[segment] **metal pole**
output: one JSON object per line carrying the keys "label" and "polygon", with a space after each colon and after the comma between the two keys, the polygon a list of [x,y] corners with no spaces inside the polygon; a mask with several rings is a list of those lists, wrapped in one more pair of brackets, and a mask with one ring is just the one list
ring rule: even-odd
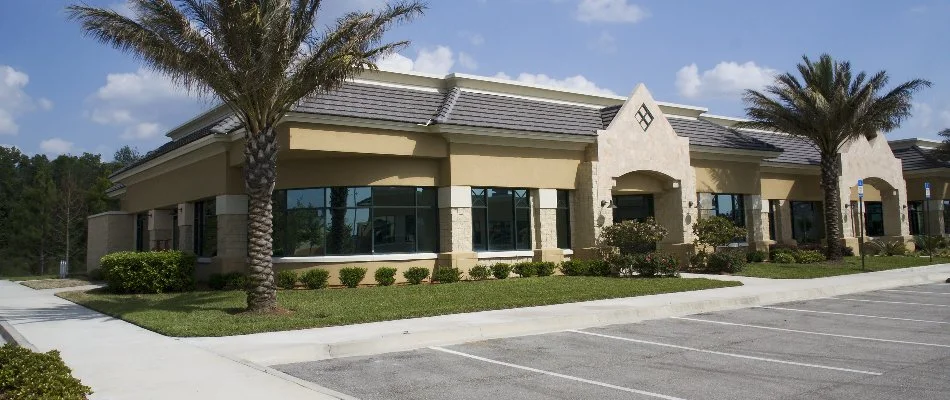
{"label": "metal pole", "polygon": [[861,262],[862,270],[866,270],[865,259],[864,239],[865,219],[863,213],[863,199],[859,199],[858,205],[859,209],[859,232],[860,230],[859,246],[861,257]]}

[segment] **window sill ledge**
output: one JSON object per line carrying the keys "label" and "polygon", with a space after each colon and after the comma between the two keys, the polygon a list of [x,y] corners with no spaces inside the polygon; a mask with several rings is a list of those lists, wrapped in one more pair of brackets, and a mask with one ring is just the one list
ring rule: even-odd
{"label": "window sill ledge", "polygon": [[481,259],[488,258],[502,258],[525,257],[533,257],[534,253],[533,250],[518,250],[516,251],[489,251],[477,252],[477,258]]}
{"label": "window sill ledge", "polygon": [[352,262],[392,261],[427,260],[432,260],[437,259],[437,253],[407,253],[403,254],[385,254],[363,255],[327,256],[297,257],[273,257],[272,259],[274,264],[300,263],[329,263]]}

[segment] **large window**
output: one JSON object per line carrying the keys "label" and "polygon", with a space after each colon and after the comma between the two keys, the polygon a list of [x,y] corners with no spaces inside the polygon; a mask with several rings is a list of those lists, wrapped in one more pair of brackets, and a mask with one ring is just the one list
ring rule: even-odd
{"label": "large window", "polygon": [[871,237],[884,236],[884,224],[883,207],[882,202],[864,202],[865,222],[866,235]]}
{"label": "large window", "polygon": [[722,216],[730,220],[738,227],[746,227],[744,208],[744,196],[740,194],[698,193],[699,209],[699,217],[702,218],[716,216]]}
{"label": "large window", "polygon": [[791,212],[792,232],[793,238],[799,243],[817,243],[824,237],[823,220],[821,217],[822,213],[822,203],[811,201],[790,201]]}
{"label": "large window", "polygon": [[136,222],[135,245],[136,251],[145,251],[149,250],[148,246],[149,242],[147,235],[148,235],[148,213],[140,213],[136,215]]}
{"label": "large window", "polygon": [[473,249],[485,251],[531,250],[530,202],[527,189],[489,188],[472,188],[472,215]]}
{"label": "large window", "polygon": [[570,213],[570,191],[566,190],[557,190],[556,228],[557,230],[557,246],[561,249],[567,249],[571,248],[571,236]]}
{"label": "large window", "polygon": [[950,234],[950,200],[943,200],[942,203],[943,207],[944,225],[944,234]]}
{"label": "large window", "polygon": [[908,204],[908,215],[909,227],[911,235],[917,235],[924,234],[924,219],[925,215],[922,201],[910,201]]}
{"label": "large window", "polygon": [[416,187],[334,187],[284,190],[274,191],[274,256],[305,256],[437,252],[439,227],[437,218],[436,189]]}
{"label": "large window", "polygon": [[215,199],[200,201],[195,203],[194,223],[195,253],[200,257],[213,257],[217,255],[217,226],[216,203]]}
{"label": "large window", "polygon": [[776,239],[776,215],[779,211],[779,200],[769,200],[768,203],[769,207],[768,211],[769,233],[769,239],[775,241]]}
{"label": "large window", "polygon": [[652,194],[646,195],[623,195],[613,196],[613,222],[618,223],[630,220],[643,222],[648,218],[654,217],[654,198]]}

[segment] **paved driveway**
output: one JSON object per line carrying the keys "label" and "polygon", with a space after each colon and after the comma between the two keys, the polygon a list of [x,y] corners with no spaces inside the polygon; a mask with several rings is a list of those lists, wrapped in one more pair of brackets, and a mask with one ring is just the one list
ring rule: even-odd
{"label": "paved driveway", "polygon": [[365,357],[359,357],[274,366],[279,370],[362,399],[850,399],[950,399],[950,284],[930,284],[801,302],[582,330],[496,340]]}

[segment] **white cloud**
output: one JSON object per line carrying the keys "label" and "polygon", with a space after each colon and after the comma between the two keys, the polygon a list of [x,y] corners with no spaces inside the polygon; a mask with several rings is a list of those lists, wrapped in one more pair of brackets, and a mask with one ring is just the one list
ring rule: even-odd
{"label": "white cloud", "polygon": [[50,110],[54,107],[54,103],[50,100],[46,98],[40,98],[37,102],[40,108],[46,111]]}
{"label": "white cloud", "polygon": [[472,56],[464,52],[459,52],[458,57],[458,62],[460,66],[469,70],[475,70],[478,68],[478,64]]}
{"label": "white cloud", "polygon": [[46,99],[40,99],[39,102],[35,101],[28,95],[24,89],[29,83],[29,76],[23,72],[6,65],[0,65],[0,135],[7,134],[16,135],[19,131],[19,126],[16,121],[16,118],[25,113],[36,110],[38,107],[46,110],[52,107],[52,102]]}
{"label": "white cloud", "polygon": [[72,152],[73,150],[74,143],[64,140],[60,138],[51,138],[53,139],[44,140],[40,142],[40,149],[46,153],[53,155],[66,154]]}
{"label": "white cloud", "polygon": [[647,11],[635,4],[629,4],[627,0],[582,0],[577,6],[576,16],[579,21],[588,22],[635,23],[649,16]]}
{"label": "white cloud", "polygon": [[[441,75],[448,74],[456,62],[455,56],[452,50],[446,46],[438,46],[434,49],[424,48],[419,50],[417,56],[414,60],[396,53],[384,57],[376,62],[380,69],[398,72],[417,72]],[[467,68],[471,65],[477,65],[474,59],[465,54],[466,59],[462,65]],[[460,56],[459,64],[463,63]]]}
{"label": "white cloud", "polygon": [[582,75],[578,75],[561,79],[553,78],[543,74],[520,73],[517,78],[513,78],[503,72],[500,72],[493,77],[500,79],[513,80],[524,83],[558,89],[603,95],[616,95],[613,91],[600,87]]}
{"label": "white cloud", "polygon": [[483,45],[485,41],[484,37],[480,34],[467,31],[462,31],[458,34],[467,40],[470,44],[474,46],[478,46]]}
{"label": "white cloud", "polygon": [[681,95],[688,98],[736,96],[746,89],[759,89],[773,82],[774,77],[779,71],[769,68],[759,66],[750,61],[743,64],[739,64],[735,62],[721,62],[711,69],[704,71],[700,74],[698,67],[695,63],[681,68],[677,73],[675,84]]}
{"label": "white cloud", "polygon": [[913,102],[911,112],[912,116],[908,123],[908,125],[919,130],[928,131],[932,129],[933,125],[932,123],[933,119],[933,109],[929,104],[923,103]]}
{"label": "white cloud", "polygon": [[119,137],[125,140],[148,140],[160,136],[162,127],[173,126],[196,115],[205,109],[194,96],[162,75],[140,68],[137,72],[121,73],[112,73],[107,75],[105,84],[97,89],[88,99],[86,114],[89,119],[100,124],[114,126],[120,129]]}
{"label": "white cloud", "polygon": [[616,53],[617,49],[616,38],[607,31],[602,31],[600,35],[594,40],[588,46],[593,49],[604,53],[611,54]]}

